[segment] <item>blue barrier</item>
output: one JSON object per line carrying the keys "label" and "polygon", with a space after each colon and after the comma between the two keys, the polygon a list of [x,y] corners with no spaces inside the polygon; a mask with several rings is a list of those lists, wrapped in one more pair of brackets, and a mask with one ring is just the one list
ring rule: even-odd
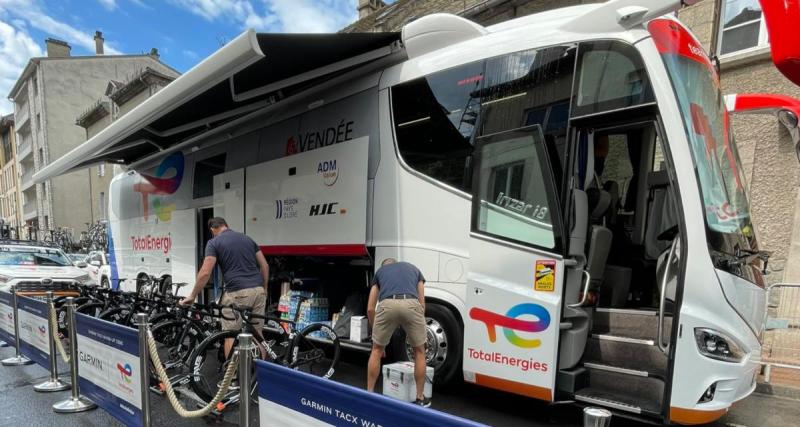
{"label": "blue barrier", "polygon": [[276,426],[345,426],[374,427],[413,426],[418,427],[483,426],[481,424],[391,398],[280,366],[258,360],[256,364],[257,377],[259,390],[259,412],[261,427]]}
{"label": "blue barrier", "polygon": [[88,398],[127,426],[142,426],[142,413],[141,376],[139,372],[139,353],[138,330],[75,313],[77,339],[79,384],[81,394]]}
{"label": "blue barrier", "polygon": [[20,349],[21,353],[48,370],[50,366],[49,353],[49,322],[48,317],[49,309],[46,303],[28,297],[18,296],[19,335],[20,341]]}
{"label": "blue barrier", "polygon": [[13,297],[10,293],[4,292],[0,292],[0,340],[4,341],[11,345],[15,345],[13,309]]}

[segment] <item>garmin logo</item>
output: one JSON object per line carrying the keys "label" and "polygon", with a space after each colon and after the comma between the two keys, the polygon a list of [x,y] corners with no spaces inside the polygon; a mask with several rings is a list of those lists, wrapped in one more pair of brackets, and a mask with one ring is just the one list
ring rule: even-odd
{"label": "garmin logo", "polygon": [[97,357],[87,353],[80,351],[79,354],[79,360],[84,363],[97,369],[103,371],[103,361]]}

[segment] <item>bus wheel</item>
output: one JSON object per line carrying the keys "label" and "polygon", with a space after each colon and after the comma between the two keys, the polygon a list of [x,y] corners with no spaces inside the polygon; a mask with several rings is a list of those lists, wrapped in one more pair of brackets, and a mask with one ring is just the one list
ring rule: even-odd
{"label": "bus wheel", "polygon": [[[461,370],[462,362],[462,330],[452,311],[441,305],[433,303],[426,303],[426,312],[427,339],[426,348],[426,364],[434,368],[434,382],[438,385],[453,383],[457,379],[462,377]],[[397,350],[402,349],[403,355],[398,359],[413,360],[413,349],[406,343],[405,334],[396,334],[393,340],[393,344]],[[399,356],[396,350],[394,354]]]}

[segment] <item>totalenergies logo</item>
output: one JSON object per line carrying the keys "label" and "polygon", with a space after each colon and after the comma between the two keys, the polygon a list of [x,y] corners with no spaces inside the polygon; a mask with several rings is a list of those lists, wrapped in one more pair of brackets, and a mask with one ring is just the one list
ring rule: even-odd
{"label": "totalenergies logo", "polygon": [[[149,217],[149,195],[158,195],[162,196],[174,194],[181,185],[184,169],[184,158],[182,152],[176,152],[165,158],[157,168],[153,176],[142,174],[141,176],[147,182],[139,182],[133,185],[133,190],[142,194],[143,210],[143,214],[146,221]],[[153,208],[157,217],[162,221],[171,221],[171,214],[175,209],[175,204],[164,204],[163,199],[157,198],[153,202]]]}
{"label": "totalenergies logo", "polygon": [[133,373],[131,365],[127,363],[123,366],[121,363],[117,363],[116,367],[120,371],[121,379],[125,381],[127,383],[131,383],[132,381],[131,376],[132,378]]}
{"label": "totalenergies logo", "polygon": [[[531,333],[536,333],[541,332],[547,329],[550,323],[550,316],[546,309],[540,305],[531,303],[525,303],[514,306],[504,315],[496,313],[476,307],[470,310],[470,318],[482,322],[486,325],[490,343],[494,343],[497,339],[496,334],[496,328],[501,327],[506,338],[513,345],[524,348],[538,348],[541,344],[541,340],[537,339],[526,339],[517,335],[515,331]],[[526,320],[518,318],[527,315],[535,316],[538,320]]]}
{"label": "totalenergies logo", "polygon": [[46,333],[46,328],[45,326],[39,325],[38,328],[38,330],[41,335],[45,335]]}

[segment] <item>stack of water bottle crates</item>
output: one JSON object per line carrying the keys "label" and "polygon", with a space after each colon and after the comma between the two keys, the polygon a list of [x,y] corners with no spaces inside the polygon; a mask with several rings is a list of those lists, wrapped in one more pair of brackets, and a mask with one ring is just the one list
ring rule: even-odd
{"label": "stack of water bottle crates", "polygon": [[[294,290],[282,296],[279,301],[279,310],[281,313],[281,319],[288,320],[293,320],[297,311],[300,310],[300,314],[294,330],[298,332],[301,331],[312,323],[323,323],[330,326],[329,315],[329,306],[327,298],[318,298],[313,292],[305,291],[296,291]],[[320,331],[316,331],[310,335],[319,338],[324,338],[325,334]],[[301,303],[301,298],[307,298]]]}

